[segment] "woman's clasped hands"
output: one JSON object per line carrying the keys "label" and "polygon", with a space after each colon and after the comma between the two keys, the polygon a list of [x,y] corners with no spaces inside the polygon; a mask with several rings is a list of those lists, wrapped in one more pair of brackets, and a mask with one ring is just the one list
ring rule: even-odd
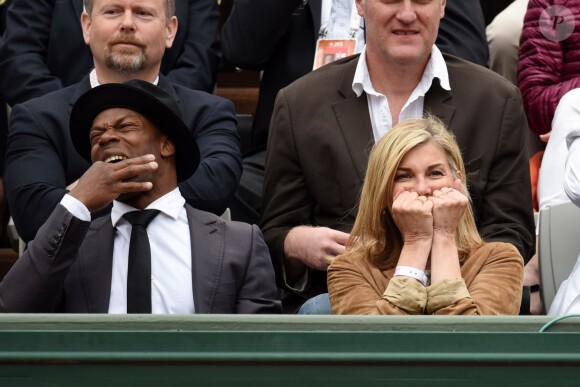
{"label": "woman's clasped hands", "polygon": [[431,194],[421,195],[414,191],[406,190],[403,186],[396,192],[392,208],[392,215],[405,243],[419,242],[433,239],[434,235],[439,235],[447,237],[454,237],[458,225],[469,203],[468,199],[462,192],[462,184],[460,179],[456,179],[451,187],[444,187],[434,190]]}

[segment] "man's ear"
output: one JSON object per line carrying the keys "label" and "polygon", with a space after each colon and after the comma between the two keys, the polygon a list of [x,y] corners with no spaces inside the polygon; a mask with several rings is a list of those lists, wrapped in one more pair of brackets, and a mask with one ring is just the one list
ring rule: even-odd
{"label": "man's ear", "polygon": [[81,24],[83,33],[83,37],[85,42],[85,44],[89,45],[90,43],[90,36],[91,22],[91,18],[85,10],[81,15]]}
{"label": "man's ear", "polygon": [[178,20],[176,16],[174,16],[170,19],[169,19],[166,25],[166,48],[171,48],[172,45],[176,35],[178,28]]}
{"label": "man's ear", "polygon": [[358,13],[361,17],[364,17],[364,1],[366,0],[356,0],[356,5]]}
{"label": "man's ear", "polygon": [[169,137],[165,136],[163,136],[161,143],[161,147],[160,152],[161,156],[165,158],[173,156],[175,153],[175,147],[173,143]]}

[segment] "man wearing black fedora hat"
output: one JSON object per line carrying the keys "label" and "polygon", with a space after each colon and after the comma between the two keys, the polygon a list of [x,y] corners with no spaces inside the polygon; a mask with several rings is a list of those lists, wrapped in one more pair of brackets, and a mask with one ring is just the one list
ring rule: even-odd
{"label": "man wearing black fedora hat", "polygon": [[[93,163],[55,209],[29,246],[0,284],[0,310],[7,312],[140,313],[280,313],[282,304],[277,300],[274,274],[267,247],[257,226],[225,221],[213,214],[195,209],[187,205],[176,184],[192,175],[199,164],[200,155],[193,135],[183,120],[178,106],[168,93],[146,81],[132,80],[121,84],[113,83],[93,88],[79,98],[71,111],[70,128],[72,143],[80,155]],[[111,213],[91,221],[91,214],[108,206],[112,202]]]}
{"label": "man wearing black fedora hat", "polygon": [[[100,84],[122,83],[132,79],[141,79],[155,84],[169,93],[181,108],[183,120],[195,136],[200,152],[200,166],[193,175],[178,185],[187,202],[197,208],[220,215],[228,207],[238,185],[241,174],[241,159],[234,107],[230,101],[211,94],[187,88],[160,74],[164,54],[175,42],[177,31],[188,27],[187,20],[177,20],[175,13],[176,0],[84,0],[86,9],[81,16],[82,37],[92,52],[94,69],[76,84],[13,107],[10,119],[10,130],[6,156],[5,181],[8,203],[19,235],[26,242],[33,239],[39,227],[43,224],[64,195],[90,165],[76,152],[68,133],[69,114],[75,102],[83,93]],[[78,58],[68,57],[71,62]]]}

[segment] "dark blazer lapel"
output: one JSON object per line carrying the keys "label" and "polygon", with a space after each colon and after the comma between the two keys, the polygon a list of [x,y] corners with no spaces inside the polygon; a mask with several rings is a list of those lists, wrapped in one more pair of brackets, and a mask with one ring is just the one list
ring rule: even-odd
{"label": "dark blazer lapel", "polygon": [[424,104],[424,112],[432,114],[438,118],[448,127],[449,127],[455,111],[455,107],[453,103],[452,92],[444,89],[440,86],[439,80],[437,77],[433,82],[425,97]]}
{"label": "dark blazer lapel", "polygon": [[[90,78],[90,74],[87,74],[76,86],[76,87],[71,96],[69,103],[68,113],[70,115],[73,106],[80,97],[82,95],[87,91],[91,89]],[[68,128],[67,126],[66,130],[68,133]],[[70,86],[73,87],[75,86]]]}
{"label": "dark blazer lapel", "polygon": [[173,99],[179,104],[180,103],[180,99],[171,81],[167,78],[161,74],[160,73],[159,78],[158,86],[163,89],[170,94]]}
{"label": "dark blazer lapel", "polygon": [[220,277],[224,253],[225,243],[224,239],[225,235],[224,225],[218,222],[212,217],[205,218],[205,214],[186,205],[186,207],[191,237],[192,261],[192,274],[195,314],[211,313],[212,308]]}
{"label": "dark blazer lapel", "polygon": [[321,12],[322,0],[310,0],[309,5],[311,12],[313,24],[314,26],[315,40],[317,40],[319,35],[321,24]]}
{"label": "dark blazer lapel", "polygon": [[369,113],[367,98],[365,92],[358,98],[352,89],[352,84],[358,60],[353,60],[346,64],[339,85],[338,93],[344,98],[332,104],[332,106],[345,142],[349,151],[359,178],[362,180],[365,176],[369,153],[374,143],[373,131]]}
{"label": "dark blazer lapel", "polygon": [[90,313],[107,313],[109,306],[111,286],[113,253],[113,249],[115,233],[115,228],[112,227],[110,214],[99,218],[92,222],[87,233],[79,253],[79,261],[82,281],[84,290],[88,305],[87,306]]}
{"label": "dark blazer lapel", "polygon": [[82,25],[80,21],[80,17],[83,11],[83,0],[70,0],[74,9],[74,12],[77,17],[77,21],[82,28]]}

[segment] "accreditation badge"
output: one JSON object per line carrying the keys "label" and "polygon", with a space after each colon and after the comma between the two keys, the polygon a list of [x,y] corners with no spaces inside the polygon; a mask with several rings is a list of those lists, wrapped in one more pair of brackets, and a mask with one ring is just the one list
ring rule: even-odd
{"label": "accreditation badge", "polygon": [[316,49],[313,70],[315,70],[320,67],[327,64],[354,54],[356,53],[357,39],[318,39]]}

